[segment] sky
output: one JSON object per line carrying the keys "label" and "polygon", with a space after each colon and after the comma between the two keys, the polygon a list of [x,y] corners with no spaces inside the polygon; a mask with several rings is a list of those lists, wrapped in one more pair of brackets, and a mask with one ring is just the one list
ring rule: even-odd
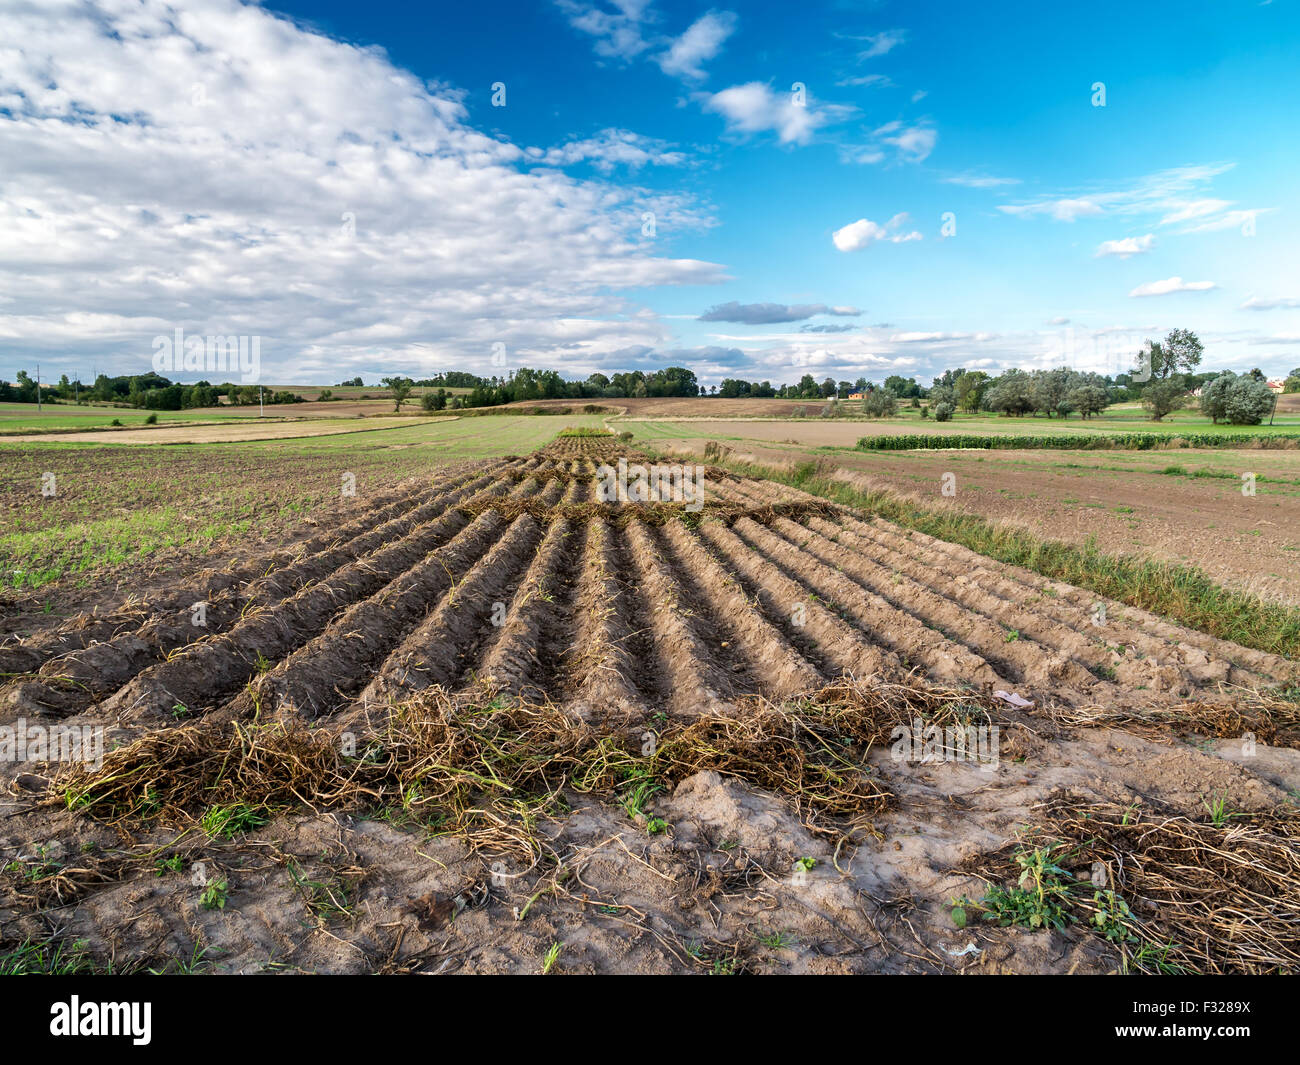
{"label": "sky", "polygon": [[229,0],[0,0],[0,377],[41,364],[42,379],[150,371],[159,335],[260,337],[262,381],[303,384],[455,370],[502,376],[518,365],[557,369],[567,377],[686,364],[704,381],[915,376],[924,384],[947,368],[1071,367],[1114,374],[1129,369],[1143,340],[1188,327],[1203,339],[1206,369],[1262,369],[1272,378],[1300,365],[1300,17],[1292,0],[1221,2],[707,4],[650,0],[539,0],[515,4],[326,0],[251,5]]}

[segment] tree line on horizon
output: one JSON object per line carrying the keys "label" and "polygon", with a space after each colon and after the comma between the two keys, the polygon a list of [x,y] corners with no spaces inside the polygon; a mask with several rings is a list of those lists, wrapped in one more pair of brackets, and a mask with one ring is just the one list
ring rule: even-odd
{"label": "tree line on horizon", "polygon": [[[1140,401],[1155,421],[1189,404],[1192,391],[1201,390],[1201,409],[1214,420],[1253,425],[1271,412],[1273,396],[1258,368],[1240,376],[1232,372],[1199,372],[1204,349],[1195,332],[1177,328],[1137,357],[1133,372],[1111,376],[1068,369],[1007,370],[998,375],[964,367],[948,368],[926,388],[913,378],[891,375],[878,384],[861,377],[853,382],[804,374],[797,382],[778,385],[729,377],[706,389],[688,367],[672,366],[646,372],[591,373],[584,381],[565,379],[558,371],[521,368],[501,376],[484,377],[464,371],[447,371],[422,380],[398,375],[381,379],[398,409],[417,387],[426,390],[420,401],[426,411],[494,406],[546,399],[606,399],[664,397],[769,398],[842,402],[860,394],[864,414],[887,417],[905,400],[943,422],[958,412],[986,411],[1011,417],[1030,415],[1094,417],[1113,403]],[[265,390],[256,385],[178,383],[152,372],[140,375],[98,376],[90,387],[62,376],[56,385],[41,384],[40,395],[47,400],[120,403],[149,410],[181,410],[219,405],[221,397],[236,405],[304,402],[293,390]],[[0,402],[37,402],[37,384],[26,371],[19,371],[16,383],[0,382]],[[1285,379],[1284,392],[1300,393],[1299,366]],[[365,387],[360,375],[336,387]],[[335,398],[327,388],[320,398]],[[453,396],[447,389],[468,390]]]}

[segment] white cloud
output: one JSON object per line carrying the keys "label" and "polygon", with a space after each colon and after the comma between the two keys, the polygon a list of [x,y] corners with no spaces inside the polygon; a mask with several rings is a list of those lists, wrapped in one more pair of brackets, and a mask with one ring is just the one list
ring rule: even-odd
{"label": "white cloud", "polygon": [[1185,227],[1178,232],[1183,233],[1211,232],[1244,227],[1248,224],[1253,224],[1258,215],[1268,213],[1273,209],[1258,208],[1257,209],[1229,211],[1218,217],[1193,225]]}
{"label": "white cloud", "polygon": [[1134,255],[1148,253],[1155,244],[1155,238],[1151,233],[1140,237],[1132,237],[1102,242],[1095,253],[1095,257],[1102,257],[1113,256],[1126,259]]}
{"label": "white cloud", "polygon": [[1160,219],[1158,224],[1162,226],[1182,222],[1216,213],[1230,206],[1232,201],[1212,198],[1201,198],[1183,203]]}
{"label": "white cloud", "polygon": [[896,122],[882,127],[874,132],[884,143],[894,146],[902,159],[912,162],[920,162],[927,158],[933,150],[937,139],[937,132],[930,127],[919,125],[906,127]]}
{"label": "white cloud", "polygon": [[654,16],[649,12],[650,0],[611,0],[610,4],[615,10],[610,12],[594,4],[580,3],[573,0],[557,0],[557,4],[566,15],[574,28],[594,38],[594,51],[603,57],[627,60],[634,58],[651,46],[643,36],[643,28]]}
{"label": "white cloud", "polygon": [[964,173],[942,178],[943,182],[977,189],[992,188],[1020,184],[1020,179],[990,176],[970,173]]}
{"label": "white cloud", "polygon": [[706,77],[702,64],[716,56],[724,42],[735,30],[737,18],[733,12],[707,12],[694,23],[678,38],[673,41],[667,51],[657,56],[656,60],[665,74],[696,80]]}
{"label": "white cloud", "polygon": [[1262,310],[1283,309],[1295,309],[1300,308],[1300,298],[1260,298],[1252,296],[1241,305],[1240,309]]}
{"label": "white cloud", "polygon": [[906,40],[906,30],[894,29],[855,39],[867,41],[868,47],[860,51],[858,55],[859,60],[873,58],[887,54]]}
{"label": "white cloud", "polygon": [[1104,214],[1103,208],[1090,199],[1059,199],[1028,204],[1010,205],[999,205],[998,209],[1006,213],[1019,216],[1047,215],[1059,221],[1072,222],[1079,218]]}
{"label": "white cloud", "polygon": [[1188,291],[1206,291],[1214,289],[1218,286],[1211,281],[1186,282],[1180,277],[1175,276],[1167,279],[1141,284],[1129,292],[1130,297],[1145,297],[1156,296]]}
{"label": "white cloud", "polygon": [[758,81],[726,88],[718,93],[697,95],[704,110],[722,115],[730,131],[745,134],[771,131],[776,133],[781,144],[807,144],[817,129],[847,117],[854,109],[842,105],[826,104],[819,105],[809,96],[799,103],[793,93],[776,93],[766,84]]}
{"label": "white cloud", "polygon": [[840,145],[839,155],[842,162],[871,165],[883,162],[892,155],[899,162],[920,163],[931,154],[937,141],[937,132],[930,126],[923,124],[909,126],[897,120],[878,127],[872,133],[872,139],[863,145]]}
{"label": "white cloud", "polygon": [[[259,335],[266,370],[281,381],[334,380],[347,371],[382,369],[421,373],[451,366],[491,373],[492,344],[505,343],[511,367],[527,361],[579,372],[602,350],[664,341],[667,327],[617,296],[624,289],[721,280],[719,266],[664,254],[674,230],[710,224],[707,212],[688,197],[643,192],[532,167],[521,148],[473,129],[460,96],[393,66],[380,50],[342,44],[235,0],[190,0],[183,7],[149,0],[99,12],[79,5],[7,7],[0,15],[0,40],[23,42],[7,54],[0,89],[0,136],[6,148],[0,192],[0,332],[15,355],[57,351],[75,371],[93,356],[125,373],[148,369],[152,337],[178,326],[192,333]],[[568,151],[612,162],[622,146],[651,152],[644,142],[615,138]],[[642,213],[655,213],[657,240],[642,237]]]}
{"label": "white cloud", "polygon": [[866,75],[845,77],[835,83],[840,87],[879,87],[884,88],[893,86],[892,80],[886,75],[877,73]]}
{"label": "white cloud", "polygon": [[1204,187],[1234,166],[1228,163],[1181,166],[1146,175],[1125,186],[1113,186],[1071,191],[1064,195],[1047,196],[1017,204],[998,206],[1002,212],[1023,217],[1048,216],[1061,221],[1072,222],[1081,217],[1108,215],[1151,218],[1150,223],[1160,227],[1195,222],[1180,229],[1180,233],[1205,232],[1241,226],[1270,208],[1228,211],[1233,202],[1203,195]]}
{"label": "white cloud", "polygon": [[620,129],[606,129],[593,137],[548,149],[530,148],[525,150],[526,158],[548,166],[562,166],[587,161],[603,172],[608,173],[618,166],[625,166],[635,171],[645,165],[664,166],[681,166],[689,160],[684,152],[671,150],[672,146],[663,141]]}
{"label": "white cloud", "polygon": [[833,235],[833,242],[836,248],[842,252],[860,251],[875,242],[903,243],[922,239],[921,233],[914,231],[903,232],[901,228],[907,223],[908,216],[905,212],[894,216],[882,226],[866,218],[862,218],[835,231]]}

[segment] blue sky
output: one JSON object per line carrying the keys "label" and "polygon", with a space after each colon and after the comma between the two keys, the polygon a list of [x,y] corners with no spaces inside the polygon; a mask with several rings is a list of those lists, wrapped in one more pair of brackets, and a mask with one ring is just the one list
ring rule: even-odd
{"label": "blue sky", "polygon": [[1292,3],[938,4],[721,5],[567,0],[513,6],[283,3],[252,9],[231,0],[133,6],[105,0],[94,18],[68,3],[29,10],[0,2],[2,37],[19,45],[17,61],[0,65],[0,179],[6,216],[0,247],[0,373],[41,358],[46,370],[139,372],[158,333],[259,334],[269,380],[303,382],[455,368],[495,374],[515,365],[553,366],[570,376],[672,362],[692,365],[703,380],[932,376],[948,366],[1072,366],[1117,373],[1144,339],[1183,326],[1201,333],[1209,366],[1281,373],[1300,364],[1300,272],[1296,265],[1300,24]]}

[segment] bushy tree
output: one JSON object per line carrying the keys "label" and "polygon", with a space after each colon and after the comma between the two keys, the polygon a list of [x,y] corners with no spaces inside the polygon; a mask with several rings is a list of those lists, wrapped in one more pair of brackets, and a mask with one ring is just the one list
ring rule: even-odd
{"label": "bushy tree", "polygon": [[1034,410],[1044,413],[1050,418],[1054,412],[1059,412],[1071,389],[1077,386],[1080,380],[1078,373],[1063,367],[1047,371],[1036,371],[1030,376],[1029,397]]}
{"label": "bushy tree", "polygon": [[862,404],[863,412],[870,417],[889,417],[895,414],[897,406],[897,402],[894,396],[882,387],[866,394],[863,399]]}
{"label": "bushy tree", "polygon": [[1150,376],[1153,381],[1167,380],[1173,375],[1194,373],[1202,358],[1204,347],[1195,333],[1186,329],[1173,329],[1161,342],[1150,342]]}
{"label": "bushy tree", "polygon": [[1271,413],[1275,402],[1275,397],[1265,382],[1249,376],[1236,377],[1228,387],[1225,405],[1225,418],[1231,424],[1246,425],[1258,424]]}
{"label": "bushy tree", "polygon": [[1211,418],[1214,424],[1227,417],[1227,399],[1229,390],[1237,376],[1234,372],[1228,371],[1202,386],[1199,405],[1202,413]]}
{"label": "bushy tree", "polygon": [[963,372],[957,379],[954,388],[957,404],[960,408],[969,412],[978,411],[983,396],[991,381],[990,375],[982,371]]}
{"label": "bushy tree", "polygon": [[387,386],[395,404],[395,412],[400,412],[401,405],[409,397],[414,386],[413,380],[409,378],[400,376],[382,378],[382,383]]}
{"label": "bushy tree", "polygon": [[952,404],[947,402],[941,402],[936,405],[934,409],[934,416],[936,421],[941,422],[946,422],[951,420],[954,412],[954,408]]}
{"label": "bushy tree", "polygon": [[1105,387],[1098,384],[1086,384],[1072,389],[1068,395],[1067,400],[1073,409],[1079,412],[1085,420],[1103,411],[1110,404],[1110,398]]}
{"label": "bushy tree", "polygon": [[1143,391],[1141,403],[1154,421],[1161,421],[1163,417],[1186,406],[1188,397],[1185,389],[1180,382],[1168,380],[1160,380],[1151,382]]}
{"label": "bushy tree", "polygon": [[1035,404],[1032,396],[1030,375],[1020,370],[1010,370],[995,380],[986,393],[984,399],[984,405],[990,410],[1003,413],[1010,416],[1021,416],[1035,409]]}

